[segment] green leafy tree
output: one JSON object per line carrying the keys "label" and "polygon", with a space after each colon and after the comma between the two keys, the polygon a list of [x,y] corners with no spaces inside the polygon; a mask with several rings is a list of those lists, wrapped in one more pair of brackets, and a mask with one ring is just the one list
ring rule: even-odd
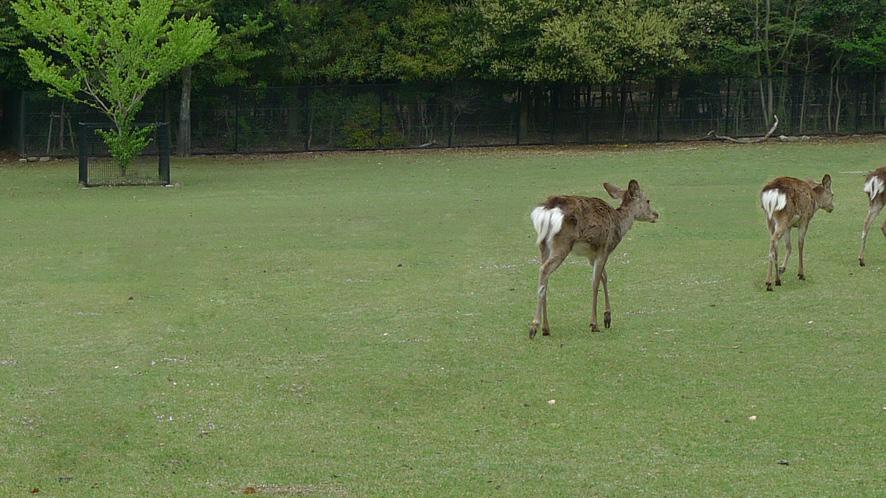
{"label": "green leafy tree", "polygon": [[25,35],[16,20],[11,4],[3,2],[0,6],[0,83],[4,80],[12,87],[21,87],[27,78],[22,60],[14,55],[17,48],[23,45]]}
{"label": "green leafy tree", "polygon": [[22,26],[46,47],[31,47],[18,51],[27,64],[32,79],[46,84],[51,94],[88,105],[104,113],[114,125],[114,129],[102,135],[123,174],[130,161],[147,145],[150,129],[138,129],[134,123],[136,115],[142,107],[145,94],[163,80],[186,65],[192,64],[215,45],[217,36],[215,24],[207,18],[169,19],[172,0],[140,0],[135,4],[127,0],[18,0],[12,4]]}
{"label": "green leafy tree", "polygon": [[413,3],[405,13],[396,15],[388,22],[381,24],[377,30],[383,49],[380,74],[384,79],[412,81],[419,80],[445,80],[455,78],[463,69],[464,59],[462,54],[454,41],[457,37],[455,12],[453,8],[441,3],[424,0]]}
{"label": "green leafy tree", "polygon": [[476,0],[466,12],[464,17],[468,32],[464,38],[464,51],[473,70],[480,76],[528,83],[551,82],[609,82],[622,78],[655,73],[662,68],[673,67],[686,59],[679,43],[678,23],[667,16],[662,9],[633,0]]}

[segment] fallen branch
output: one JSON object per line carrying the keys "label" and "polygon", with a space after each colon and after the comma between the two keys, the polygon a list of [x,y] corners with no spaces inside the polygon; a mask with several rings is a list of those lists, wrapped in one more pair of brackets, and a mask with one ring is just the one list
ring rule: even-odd
{"label": "fallen branch", "polygon": [[785,142],[789,142],[806,141],[811,140],[812,137],[807,135],[797,136],[789,136],[781,135],[777,137],[779,141]]}
{"label": "fallen branch", "polygon": [[777,115],[773,115],[774,119],[774,123],[767,133],[763,137],[749,138],[740,138],[738,139],[727,136],[716,135],[713,129],[703,138],[708,140],[712,139],[744,144],[755,143],[760,143],[765,141],[770,138],[770,137],[777,127],[779,122]]}

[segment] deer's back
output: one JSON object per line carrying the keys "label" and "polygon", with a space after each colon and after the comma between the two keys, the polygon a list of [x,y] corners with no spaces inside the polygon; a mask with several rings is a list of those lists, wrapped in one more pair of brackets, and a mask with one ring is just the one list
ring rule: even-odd
{"label": "deer's back", "polygon": [[775,190],[786,196],[786,205],[783,209],[775,213],[774,215],[787,220],[791,220],[797,217],[810,219],[814,213],[814,195],[812,187],[808,182],[796,178],[788,177],[780,177],[771,181],[764,186],[761,193],[772,190]]}
{"label": "deer's back", "polygon": [[616,210],[600,198],[577,196],[555,196],[547,199],[543,206],[549,209],[559,207],[564,214],[564,227],[563,232],[571,231],[571,237],[578,241],[586,243],[594,251],[614,246],[621,238]]}
{"label": "deer's back", "polygon": [[866,176],[864,190],[869,196],[872,203],[876,198],[882,203],[886,204],[886,165],[873,171]]}

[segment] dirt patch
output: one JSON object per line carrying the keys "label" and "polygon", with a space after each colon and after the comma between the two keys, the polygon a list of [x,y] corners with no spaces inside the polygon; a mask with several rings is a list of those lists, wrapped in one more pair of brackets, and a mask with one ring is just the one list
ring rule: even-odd
{"label": "dirt patch", "polygon": [[803,140],[788,142],[779,141],[777,136],[761,144],[731,144],[709,140],[694,140],[666,142],[548,145],[512,145],[456,147],[451,148],[437,147],[381,150],[347,151],[324,151],[273,153],[208,155],[195,155],[192,159],[226,162],[242,163],[284,160],[310,160],[328,157],[369,156],[385,157],[390,156],[431,154],[436,155],[454,155],[515,156],[538,155],[583,154],[602,152],[646,151],[651,150],[673,151],[692,150],[704,148],[762,146],[776,146],[793,144],[868,143],[880,142],[886,140],[886,134],[865,134],[842,136],[811,136]]}
{"label": "dirt patch", "polygon": [[254,485],[245,487],[241,490],[241,494],[261,496],[331,496],[344,497],[348,495],[343,488],[333,485]]}

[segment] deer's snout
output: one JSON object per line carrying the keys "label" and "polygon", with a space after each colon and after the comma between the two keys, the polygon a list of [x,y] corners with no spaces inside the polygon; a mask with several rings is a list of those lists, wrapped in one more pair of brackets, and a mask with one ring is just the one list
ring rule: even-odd
{"label": "deer's snout", "polygon": [[658,212],[657,211],[653,211],[651,212],[650,221],[651,223],[655,223],[659,218],[660,216]]}

